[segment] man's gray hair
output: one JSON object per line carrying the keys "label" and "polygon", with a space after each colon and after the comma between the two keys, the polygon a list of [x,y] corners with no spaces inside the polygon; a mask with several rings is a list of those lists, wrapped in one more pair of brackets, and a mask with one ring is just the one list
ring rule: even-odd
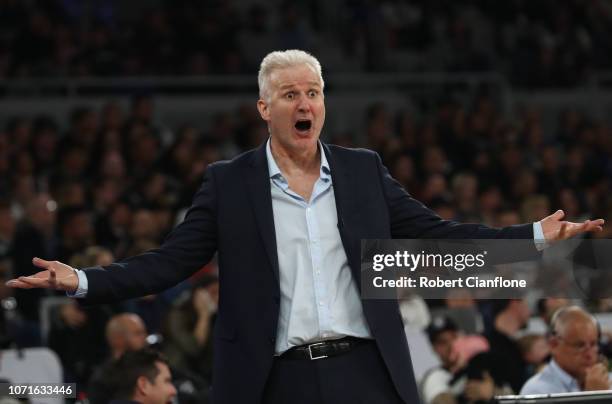
{"label": "man's gray hair", "polygon": [[319,61],[312,55],[303,50],[295,50],[274,51],[265,56],[261,63],[258,75],[259,97],[268,103],[270,95],[269,90],[271,76],[274,71],[286,68],[305,65],[309,66],[318,75],[321,85],[322,91],[324,87],[324,82],[322,76],[322,70]]}
{"label": "man's gray hair", "polygon": [[576,305],[562,307],[556,310],[551,319],[550,330],[552,335],[563,337],[569,324],[579,321],[586,321],[590,319],[597,328],[599,333],[599,325],[597,319],[591,314],[581,307]]}

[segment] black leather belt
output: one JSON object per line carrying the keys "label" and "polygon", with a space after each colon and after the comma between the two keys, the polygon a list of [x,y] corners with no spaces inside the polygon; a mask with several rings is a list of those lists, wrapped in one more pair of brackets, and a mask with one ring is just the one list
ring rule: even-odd
{"label": "black leather belt", "polygon": [[353,337],[345,337],[340,339],[324,341],[294,347],[288,350],[278,357],[281,359],[289,359],[298,360],[302,359],[315,360],[340,355],[348,352],[360,345],[373,342],[373,340]]}

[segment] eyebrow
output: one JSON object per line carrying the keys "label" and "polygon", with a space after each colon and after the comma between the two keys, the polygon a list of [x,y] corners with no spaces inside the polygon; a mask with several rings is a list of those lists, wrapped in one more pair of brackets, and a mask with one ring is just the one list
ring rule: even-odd
{"label": "eyebrow", "polygon": [[[291,88],[295,87],[295,84],[286,84],[280,86],[280,90],[290,89]],[[314,87],[320,88],[321,86],[319,83],[315,82],[308,82],[309,86]]]}

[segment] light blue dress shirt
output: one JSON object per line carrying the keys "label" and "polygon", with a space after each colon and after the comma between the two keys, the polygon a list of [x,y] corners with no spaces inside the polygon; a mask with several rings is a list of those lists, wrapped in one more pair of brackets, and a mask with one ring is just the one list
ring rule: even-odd
{"label": "light blue dress shirt", "polygon": [[520,392],[521,395],[540,394],[547,394],[562,393],[577,392],[581,391],[580,387],[576,379],[575,379],[561,368],[552,358],[548,365],[546,365],[544,369],[537,374],[533,376],[525,383]]}
{"label": "light blue dress shirt", "polygon": [[271,186],[272,203],[277,246],[281,299],[275,352],[279,354],[292,347],[312,342],[350,336],[372,338],[365,318],[358,289],[350,270],[339,232],[333,185],[330,168],[321,146],[319,150],[321,156],[320,175],[315,184],[309,202],[293,191],[274,160],[268,140],[266,149]]}

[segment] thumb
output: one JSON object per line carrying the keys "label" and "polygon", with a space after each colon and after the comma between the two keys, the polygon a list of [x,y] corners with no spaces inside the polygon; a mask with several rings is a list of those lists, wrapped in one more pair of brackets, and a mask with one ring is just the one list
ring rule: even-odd
{"label": "thumb", "polygon": [[556,212],[549,216],[551,218],[558,221],[562,220],[564,218],[565,214],[563,210],[560,209],[556,211]]}
{"label": "thumb", "polygon": [[51,262],[37,257],[35,257],[32,259],[32,263],[36,266],[45,269],[49,269],[51,265]]}

